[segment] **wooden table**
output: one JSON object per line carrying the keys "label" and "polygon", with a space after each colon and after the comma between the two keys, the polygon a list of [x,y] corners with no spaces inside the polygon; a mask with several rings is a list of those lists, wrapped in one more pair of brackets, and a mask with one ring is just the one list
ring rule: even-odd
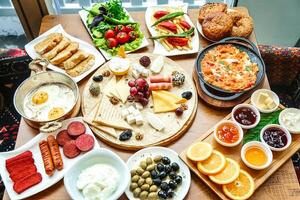
{"label": "wooden table", "polygon": [[[199,100],[197,113],[193,124],[187,133],[171,145],[167,146],[179,153],[193,141],[210,128],[218,121],[227,115],[231,111],[227,110],[220,110],[212,108],[205,104],[203,101]],[[93,43],[80,18],[76,13],[71,15],[51,16],[46,16],[43,18],[40,30],[40,34],[58,24],[62,24],[65,31],[72,35],[90,43]],[[190,190],[185,199],[217,199],[218,197],[202,182],[192,173],[192,180]],[[56,184],[44,191],[29,198],[32,199],[70,199],[70,198],[65,189],[63,183],[63,179]],[[20,125],[18,136],[16,143],[16,148],[21,146],[35,136],[38,132],[27,125],[22,118]],[[180,64],[191,76],[194,66],[195,58],[198,55],[194,54],[193,55],[175,56],[171,58]],[[270,200],[272,196],[275,198],[272,188],[268,187],[270,183],[266,183],[257,190],[255,195],[255,199],[266,197],[266,193]],[[144,17],[144,12],[135,12],[131,14],[135,21],[141,22],[141,27],[146,37],[149,37],[149,33],[146,27]],[[116,149],[109,146],[100,141],[98,141],[102,147],[107,148],[115,152],[125,161],[131,156],[133,152],[129,152]],[[273,176],[279,180],[284,176],[284,172],[293,168],[292,160],[290,160],[282,166],[280,170],[276,172]],[[198,10],[189,10],[189,14],[194,24],[196,24]],[[153,42],[149,40],[150,44],[149,46],[136,52],[138,53],[147,52],[152,52],[153,48]],[[290,181],[297,184],[297,178],[294,171],[289,177]],[[202,48],[208,44],[207,41],[200,36],[200,42]],[[81,91],[89,77],[88,77],[79,83],[79,87]],[[268,88],[270,86],[265,78],[264,88]],[[253,33],[251,37],[252,42],[256,40],[255,36]],[[296,191],[300,197],[300,190],[296,186]],[[3,199],[9,199],[6,191]],[[126,199],[128,198],[124,195],[119,199]]]}

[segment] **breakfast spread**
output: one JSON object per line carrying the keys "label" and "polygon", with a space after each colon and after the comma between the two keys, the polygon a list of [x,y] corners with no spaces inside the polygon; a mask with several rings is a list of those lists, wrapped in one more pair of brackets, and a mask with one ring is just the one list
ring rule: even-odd
{"label": "breakfast spread", "polygon": [[77,189],[81,191],[85,199],[90,200],[103,199],[107,199],[114,193],[117,188],[121,178],[117,170],[112,166],[108,164],[102,164],[98,163],[88,167],[80,172],[76,183]]}
{"label": "breakfast spread", "polygon": [[285,127],[292,133],[299,133],[300,131],[300,110],[295,108],[287,108],[280,113],[279,120],[280,125],[284,126]]}
{"label": "breakfast spread", "polygon": [[259,147],[255,146],[255,147],[248,148],[245,153],[245,157],[248,162],[253,165],[258,166],[262,166],[266,164],[267,162],[267,156],[265,152]]}
{"label": "breakfast spread", "polygon": [[228,122],[226,123],[224,123],[218,126],[216,130],[217,136],[217,138],[223,142],[228,143],[236,143],[239,139],[241,137],[239,133],[239,131],[236,125],[232,123]]}
{"label": "breakfast spread", "polygon": [[201,7],[199,11],[198,20],[199,25],[200,29],[199,32],[203,34],[206,38],[212,41],[218,41],[224,38],[232,36],[235,37],[249,37],[253,30],[253,19],[247,14],[239,10],[234,9],[228,9],[227,4],[223,3],[207,3]]}
{"label": "breakfast spread", "polygon": [[277,106],[276,105],[275,101],[272,98],[268,93],[260,92],[262,93],[259,93],[257,104],[259,108],[264,109],[272,109]]}

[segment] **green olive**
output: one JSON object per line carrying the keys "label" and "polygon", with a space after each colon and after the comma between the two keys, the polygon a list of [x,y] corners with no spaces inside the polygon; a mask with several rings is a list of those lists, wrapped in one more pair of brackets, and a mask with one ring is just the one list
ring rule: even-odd
{"label": "green olive", "polygon": [[146,191],[142,191],[139,196],[141,199],[147,199],[148,195],[148,192]]}
{"label": "green olive", "polygon": [[162,157],[162,156],[159,155],[154,157],[154,162],[157,163],[161,161]]}
{"label": "green olive", "polygon": [[131,183],[130,186],[130,191],[131,191],[135,190],[138,186],[138,184],[136,183]]}
{"label": "green olive", "polygon": [[141,190],[144,191],[148,191],[150,187],[149,184],[145,184],[141,186]]}
{"label": "green olive", "polygon": [[138,186],[142,186],[145,182],[145,179],[141,177],[138,181],[137,184],[138,182]]}
{"label": "green olive", "polygon": [[148,171],[146,171],[142,174],[142,178],[146,178],[150,176],[150,172]]}
{"label": "green olive", "polygon": [[138,175],[134,175],[131,180],[131,182],[137,182],[140,178],[140,176]]}
{"label": "green olive", "polygon": [[147,171],[151,171],[154,170],[155,166],[155,164],[152,164],[148,165],[146,169]]}
{"label": "green olive", "polygon": [[154,184],[153,183],[152,178],[148,177],[147,179],[146,177],[146,183],[150,185]]}
{"label": "green olive", "polygon": [[133,192],[133,196],[136,198],[138,198],[141,192],[141,189],[140,188],[136,188]]}
{"label": "green olive", "polygon": [[140,167],[145,170],[147,166],[147,165],[146,161],[141,161],[140,163]]}
{"label": "green olive", "polygon": [[158,199],[157,192],[150,192],[148,195],[148,199],[149,199],[153,200]]}
{"label": "green olive", "polygon": [[142,175],[144,173],[144,169],[143,169],[140,167],[138,167],[136,171],[138,173],[136,174]]}
{"label": "green olive", "polygon": [[158,188],[156,185],[152,185],[149,189],[150,192],[157,192]]}
{"label": "green olive", "polygon": [[136,176],[136,170],[134,169],[130,171],[131,175],[132,178],[135,174]]}
{"label": "green olive", "polygon": [[153,162],[151,157],[147,157],[146,159],[146,163],[149,165],[153,163],[151,162]]}

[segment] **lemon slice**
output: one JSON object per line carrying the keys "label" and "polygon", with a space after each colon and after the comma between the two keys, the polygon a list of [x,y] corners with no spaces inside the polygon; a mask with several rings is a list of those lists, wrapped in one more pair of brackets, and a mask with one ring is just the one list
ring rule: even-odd
{"label": "lemon slice", "polygon": [[109,67],[113,74],[116,75],[123,75],[127,74],[130,66],[130,62],[129,59],[126,58],[114,57],[110,60],[109,65]]}
{"label": "lemon slice", "polygon": [[209,176],[210,179],[214,182],[221,185],[230,183],[237,179],[238,175],[239,177],[240,168],[239,164],[235,161],[229,158],[226,158],[226,164],[224,169],[220,172],[214,175]]}
{"label": "lemon slice", "polygon": [[239,176],[233,182],[222,186],[223,190],[224,193],[230,198],[236,200],[241,200],[248,199],[253,193],[255,189],[255,186],[253,178],[247,172],[243,170],[240,170]]}
{"label": "lemon slice", "polygon": [[208,143],[203,142],[199,142],[190,146],[187,151],[187,156],[190,160],[195,161],[201,161],[205,160],[211,156],[213,150],[212,146]]}
{"label": "lemon slice", "polygon": [[213,150],[211,156],[207,158],[207,159],[203,161],[197,162],[197,167],[200,172],[206,174],[206,175],[210,175],[218,173],[218,172],[222,171],[226,164],[226,160],[225,156],[221,153],[219,151]]}

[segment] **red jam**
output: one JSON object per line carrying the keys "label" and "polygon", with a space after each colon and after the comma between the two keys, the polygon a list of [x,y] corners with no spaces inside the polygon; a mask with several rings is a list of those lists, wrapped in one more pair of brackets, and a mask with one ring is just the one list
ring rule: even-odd
{"label": "red jam", "polygon": [[235,120],[239,123],[243,125],[247,126],[255,124],[256,120],[257,120],[257,116],[253,110],[251,108],[247,107],[241,107],[237,109],[236,109],[233,114]]}
{"label": "red jam", "polygon": [[237,142],[240,136],[239,135],[238,128],[233,124],[229,123],[225,123],[218,126],[217,131],[217,136],[222,142],[229,143],[233,143]]}
{"label": "red jam", "polygon": [[272,127],[268,128],[264,131],[263,136],[264,141],[270,146],[276,148],[282,148],[287,145],[288,140],[287,136],[285,132],[279,128],[275,127]]}

